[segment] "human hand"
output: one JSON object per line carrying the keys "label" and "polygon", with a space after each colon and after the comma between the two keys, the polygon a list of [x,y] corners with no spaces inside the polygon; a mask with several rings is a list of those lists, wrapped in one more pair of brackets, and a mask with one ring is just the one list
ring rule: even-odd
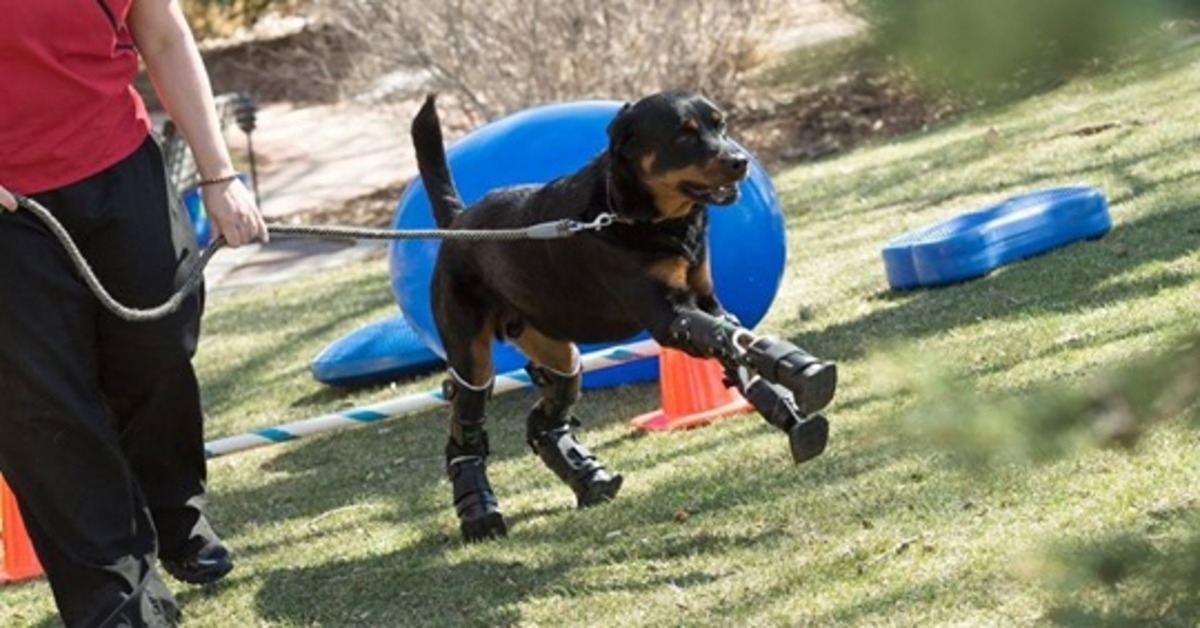
{"label": "human hand", "polygon": [[14,211],[18,208],[18,204],[15,198],[7,189],[0,185],[0,207],[9,211]]}
{"label": "human hand", "polygon": [[254,200],[252,195],[239,177],[232,180],[201,186],[201,195],[205,209],[214,228],[214,237],[223,236],[229,247],[235,248],[257,240],[266,243],[270,237],[261,213]]}

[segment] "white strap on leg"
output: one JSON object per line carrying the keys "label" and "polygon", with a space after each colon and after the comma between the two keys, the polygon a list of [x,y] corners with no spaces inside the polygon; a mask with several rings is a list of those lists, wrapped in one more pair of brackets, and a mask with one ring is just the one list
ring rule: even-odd
{"label": "white strap on leg", "polygon": [[477,392],[485,392],[491,390],[495,380],[494,376],[490,377],[485,384],[478,386],[472,384],[467,381],[452,367],[447,370],[457,384],[469,390]]}
{"label": "white strap on leg", "polygon": [[582,372],[582,361],[580,352],[577,346],[571,344],[572,358],[572,364],[571,371],[566,373],[542,364],[537,364],[540,368],[565,379],[576,377]]}

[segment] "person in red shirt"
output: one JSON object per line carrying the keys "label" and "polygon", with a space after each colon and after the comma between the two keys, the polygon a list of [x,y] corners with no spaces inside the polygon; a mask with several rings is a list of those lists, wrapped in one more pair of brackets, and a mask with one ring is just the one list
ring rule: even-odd
{"label": "person in red shirt", "polygon": [[191,223],[167,180],[160,149],[152,137],[145,105],[132,86],[141,59],[164,106],[187,140],[200,171],[203,201],[215,230],[231,247],[268,239],[263,217],[234,169],[218,125],[211,87],[193,38],[176,0],[0,0],[6,26],[0,49],[0,205],[0,245],[0,472],[13,490],[64,622],[69,626],[171,626],[180,621],[180,610],[157,567],[188,583],[207,583],[223,577],[233,567],[232,556],[204,516],[206,471],[199,387],[191,361],[198,339],[203,294],[195,294],[173,315],[148,323],[125,322],[105,310],[77,274],[64,250],[32,212],[19,210],[13,192],[28,196],[49,208],[70,233],[106,288],[120,301],[138,308],[163,303],[199,256]]}

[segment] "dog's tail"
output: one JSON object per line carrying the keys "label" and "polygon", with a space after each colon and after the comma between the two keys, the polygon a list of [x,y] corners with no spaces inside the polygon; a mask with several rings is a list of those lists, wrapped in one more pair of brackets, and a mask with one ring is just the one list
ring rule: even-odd
{"label": "dog's tail", "polygon": [[411,130],[419,171],[427,194],[432,206],[436,224],[440,228],[447,228],[454,218],[463,211],[463,203],[451,177],[445,151],[439,118],[436,109],[436,95],[430,94],[413,121]]}

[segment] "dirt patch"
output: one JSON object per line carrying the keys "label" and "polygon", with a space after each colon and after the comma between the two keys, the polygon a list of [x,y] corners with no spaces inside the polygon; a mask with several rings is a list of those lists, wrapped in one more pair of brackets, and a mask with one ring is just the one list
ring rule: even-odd
{"label": "dirt patch", "polygon": [[955,114],[956,110],[950,105],[932,102],[920,96],[908,80],[901,76],[859,74],[843,78],[808,92],[797,94],[784,102],[746,111],[739,116],[736,131],[737,139],[756,155],[768,170],[776,171],[789,165],[823,158],[868,142],[881,140],[919,130]]}

